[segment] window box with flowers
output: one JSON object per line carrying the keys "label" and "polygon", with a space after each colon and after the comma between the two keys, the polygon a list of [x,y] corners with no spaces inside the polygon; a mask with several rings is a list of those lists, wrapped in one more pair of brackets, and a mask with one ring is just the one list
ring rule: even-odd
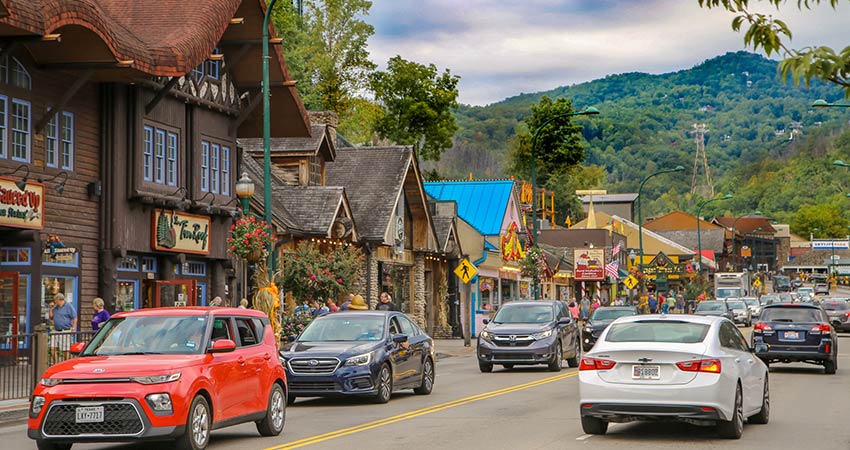
{"label": "window box with flowers", "polygon": [[256,262],[266,258],[268,255],[268,248],[274,244],[275,238],[272,228],[268,223],[257,219],[252,216],[248,216],[237,220],[230,228],[231,234],[227,241],[229,253],[235,256],[246,260],[250,262]]}

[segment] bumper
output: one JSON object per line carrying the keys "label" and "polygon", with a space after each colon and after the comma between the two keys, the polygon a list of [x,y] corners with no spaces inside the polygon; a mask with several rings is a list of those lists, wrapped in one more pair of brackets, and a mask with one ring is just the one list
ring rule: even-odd
{"label": "bumper", "polygon": [[[769,362],[821,362],[834,359],[832,340],[823,340],[818,346],[806,345],[790,345],[786,343],[780,344],[768,344],[768,351],[764,352],[756,352],[755,355],[764,361]],[[765,343],[763,337],[758,336],[754,336],[753,341],[753,345]]]}
{"label": "bumper", "polygon": [[719,421],[721,417],[716,409],[709,407],[689,405],[676,405],[625,403],[581,403],[580,416],[590,416],[610,421],[619,422],[638,420],[668,420],[673,419],[686,420],[684,419]]}
{"label": "bumper", "polygon": [[289,395],[304,397],[315,397],[361,395],[372,395],[377,393],[376,383],[377,373],[380,367],[379,363],[368,366],[340,367],[332,374],[320,375],[311,375],[295,374],[287,368],[286,373],[289,391]]}
{"label": "bumper", "polygon": [[529,365],[540,364],[548,364],[552,358],[556,351],[557,338],[548,338],[538,341],[533,341],[527,346],[500,346],[483,339],[479,338],[478,342],[477,355],[480,362],[499,364]]}

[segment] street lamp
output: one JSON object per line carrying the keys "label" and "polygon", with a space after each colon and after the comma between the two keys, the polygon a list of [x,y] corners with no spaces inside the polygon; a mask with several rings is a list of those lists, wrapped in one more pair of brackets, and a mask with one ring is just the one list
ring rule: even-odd
{"label": "street lamp", "polygon": [[[270,0],[267,5],[263,21],[262,48],[262,65],[263,75],[262,86],[263,108],[263,134],[264,156],[264,216],[265,220],[268,224],[272,224],[272,195],[271,182],[270,133],[270,94],[269,59],[269,20],[275,4],[277,0]],[[270,242],[267,249],[269,254],[268,261],[270,269],[267,273],[270,281],[276,271],[276,256],[274,252],[274,244]]]}
{"label": "street lamp", "polygon": [[811,106],[816,108],[835,107],[846,107],[844,108],[850,107],[850,104],[840,103],[832,103],[828,102],[823,99],[818,99],[813,102]]}
{"label": "street lamp", "polygon": [[[532,194],[532,224],[533,246],[538,247],[538,238],[539,228],[537,222],[537,195],[536,172],[536,163],[535,152],[536,142],[539,134],[548,124],[557,119],[566,117],[584,115],[597,115],[601,112],[594,107],[590,106],[579,112],[564,113],[556,115],[550,118],[537,127],[533,134],[531,149],[531,172]],[[537,295],[539,286],[539,279],[535,276],[534,283],[534,294]]]}
{"label": "street lamp", "polygon": [[703,201],[699,206],[697,212],[697,223],[698,245],[698,254],[699,270],[701,274],[703,271],[702,258],[701,235],[701,227],[700,223],[701,211],[704,206],[709,203],[716,201],[724,200],[733,198],[732,194],[726,194],[726,195]]}
{"label": "street lamp", "polygon": [[247,217],[249,213],[249,202],[255,191],[255,186],[253,181],[248,177],[247,173],[243,172],[241,178],[236,183],[235,187],[237,196],[241,201],[243,216]]}
{"label": "street lamp", "polygon": [[735,228],[738,221],[742,218],[754,215],[761,216],[762,212],[757,210],[751,214],[743,215],[737,218],[733,221],[732,228],[732,251],[733,261],[737,259],[736,256],[736,239]]}
{"label": "street lamp", "polygon": [[644,256],[642,240],[643,235],[642,230],[642,212],[641,203],[642,195],[641,195],[644,184],[651,178],[661,174],[684,171],[684,167],[680,165],[672,169],[667,169],[658,171],[649,175],[642,180],[639,186],[637,200],[639,235],[639,253],[640,259],[638,263],[639,270],[643,272],[643,266]]}

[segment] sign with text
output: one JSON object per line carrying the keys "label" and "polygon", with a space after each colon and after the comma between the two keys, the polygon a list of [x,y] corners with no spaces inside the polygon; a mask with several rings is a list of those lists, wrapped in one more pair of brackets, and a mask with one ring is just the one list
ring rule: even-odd
{"label": "sign with text", "polygon": [[599,249],[575,249],[574,252],[575,279],[579,281],[601,281],[605,279],[604,268],[605,261],[604,256],[605,250],[601,248]]}
{"label": "sign with text", "polygon": [[812,248],[816,250],[820,249],[831,250],[847,250],[850,246],[848,240],[812,240]]}
{"label": "sign with text", "polygon": [[43,205],[44,191],[44,186],[39,183],[27,182],[24,190],[19,189],[15,179],[0,177],[0,226],[31,229],[43,229],[44,223]]}
{"label": "sign with text", "polygon": [[151,245],[154,250],[209,255],[209,237],[211,222],[209,217],[183,213],[171,210],[155,209],[152,220],[152,238]]}

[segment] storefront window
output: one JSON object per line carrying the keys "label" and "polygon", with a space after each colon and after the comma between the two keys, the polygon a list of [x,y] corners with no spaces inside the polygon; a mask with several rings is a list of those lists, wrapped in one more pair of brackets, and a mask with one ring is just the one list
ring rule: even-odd
{"label": "storefront window", "polygon": [[138,257],[130,256],[131,257],[126,257],[122,259],[118,266],[118,271],[124,271],[137,272],[139,269],[139,261]]}
{"label": "storefront window", "polygon": [[502,304],[516,299],[515,281],[507,279],[501,279],[501,297],[500,301],[495,302],[499,307]]}
{"label": "storefront window", "polygon": [[152,257],[142,257],[142,272],[149,273],[153,273],[157,271],[156,259]]}
{"label": "storefront window", "polygon": [[30,265],[31,262],[30,257],[30,249],[26,248],[0,248],[0,265]]}
{"label": "storefront window", "polygon": [[530,299],[530,295],[529,282],[524,281],[520,281],[520,298],[523,299]]}
{"label": "storefront window", "polygon": [[55,295],[60,293],[64,295],[66,302],[72,304],[77,311],[79,318],[79,304],[77,301],[77,277],[51,276],[42,276],[42,315],[46,320],[49,316],[49,307],[52,303]]}
{"label": "storefront window", "polygon": [[139,295],[139,280],[118,280],[118,284],[116,306],[116,312],[123,311],[130,311],[138,309]]}
{"label": "storefront window", "polygon": [[480,277],[481,304],[479,309],[488,310],[494,310],[493,305],[497,296],[495,279],[488,277]]}
{"label": "storefront window", "polygon": [[206,276],[206,262],[188,261],[182,265],[182,274],[189,276]]}
{"label": "storefront window", "polygon": [[382,287],[381,291],[389,293],[392,297],[394,302],[399,310],[406,313],[410,312],[409,302],[407,300],[407,285],[409,278],[410,268],[405,266],[382,264]]}

